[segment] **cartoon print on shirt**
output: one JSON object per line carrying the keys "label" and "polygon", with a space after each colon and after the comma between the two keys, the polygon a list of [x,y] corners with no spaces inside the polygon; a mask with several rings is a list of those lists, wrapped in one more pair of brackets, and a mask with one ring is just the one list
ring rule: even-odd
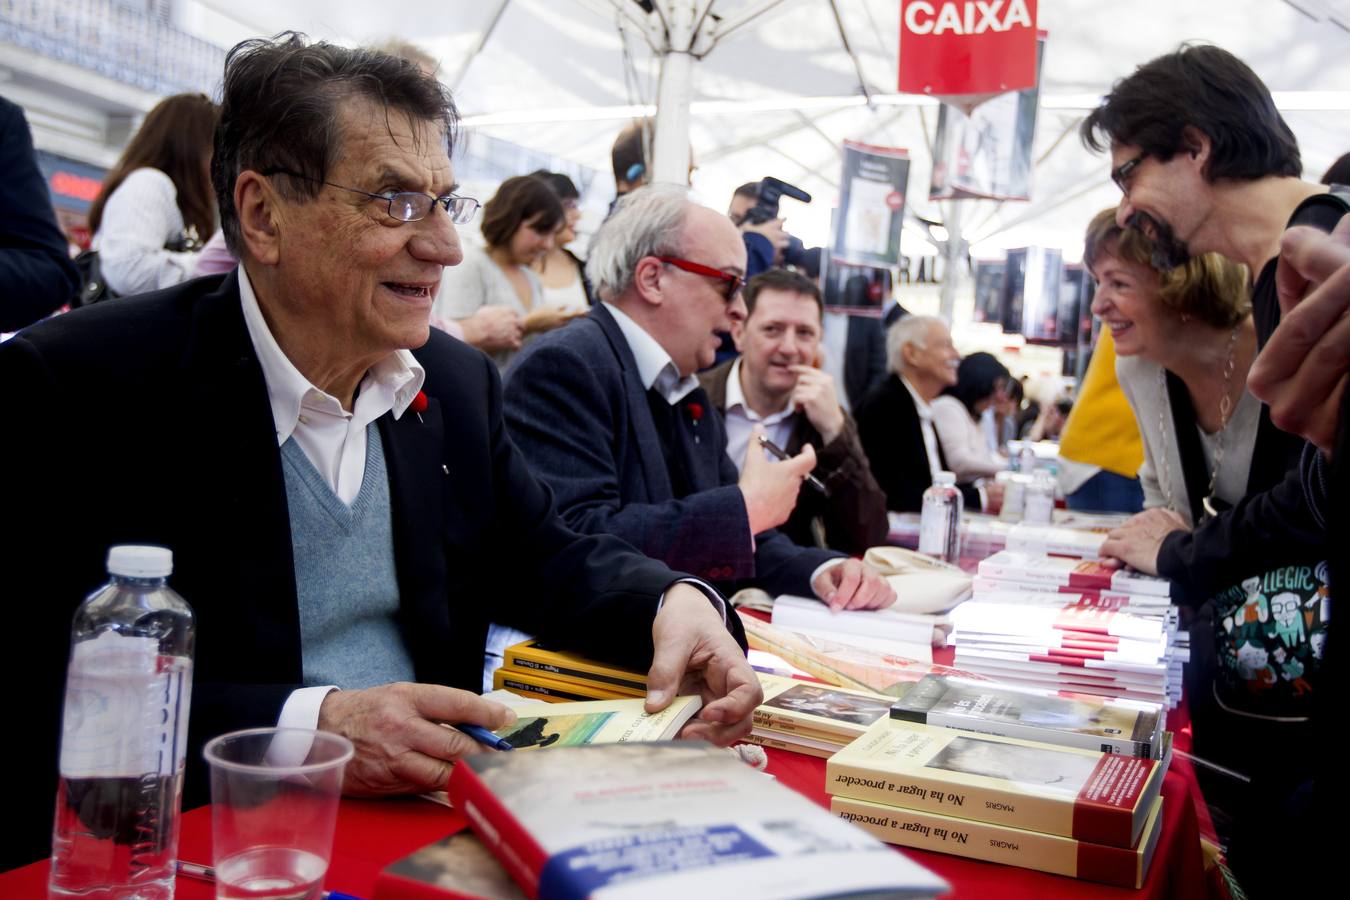
{"label": "cartoon print on shirt", "polygon": [[1304,620],[1301,614],[1302,599],[1299,594],[1292,592],[1283,592],[1272,597],[1268,603],[1272,621],[1265,631],[1268,636],[1279,637],[1287,647],[1294,647],[1306,640]]}

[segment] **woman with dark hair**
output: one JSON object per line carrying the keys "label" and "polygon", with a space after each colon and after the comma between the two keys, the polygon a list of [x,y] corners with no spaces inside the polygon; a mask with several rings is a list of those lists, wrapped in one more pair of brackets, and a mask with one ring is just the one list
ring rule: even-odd
{"label": "woman with dark hair", "polygon": [[1011,373],[991,354],[977,351],[962,359],[957,370],[957,382],[931,403],[933,422],[948,469],[955,474],[958,484],[970,484],[981,478],[989,478],[1007,467],[1006,460],[991,452],[980,424],[981,415],[995,400],[1006,392]]}
{"label": "woman with dark hair", "polygon": [[219,112],[215,104],[203,94],[182,94],[168,97],[151,110],[106,179],[89,212],[89,226],[94,235],[90,248],[97,250],[101,274],[110,289],[120,295],[150,291],[177,284],[193,276],[198,250],[216,229],[216,211],[210,175],[213,136]]}
{"label": "woman with dark hair", "polygon": [[[503,181],[494,195],[484,206],[481,230],[487,246],[483,250],[466,242],[462,264],[444,270],[441,286],[433,307],[433,317],[459,321],[467,319],[486,306],[502,306],[517,312],[523,338],[558,327],[575,315],[545,305],[542,284],[530,267],[554,247],[556,237],[565,220],[564,208],[556,193],[542,180],[532,176],[516,176]],[[492,354],[499,367],[504,369],[519,347],[501,348]]]}
{"label": "woman with dark hair", "polygon": [[580,194],[573,181],[565,174],[541,170],[531,174],[550,186],[560,199],[564,210],[564,224],[555,239],[553,248],[530,267],[539,277],[543,286],[544,300],[547,306],[567,311],[584,311],[594,303],[594,297],[584,271],[584,262],[567,248],[577,237],[575,228],[582,216],[579,206]]}

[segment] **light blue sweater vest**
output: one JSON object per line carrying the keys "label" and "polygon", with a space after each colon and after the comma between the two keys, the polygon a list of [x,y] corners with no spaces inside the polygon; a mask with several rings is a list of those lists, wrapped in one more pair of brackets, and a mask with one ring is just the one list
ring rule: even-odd
{"label": "light blue sweater vest", "polygon": [[414,668],[395,619],[400,607],[394,555],[389,487],[380,433],[373,422],[367,428],[367,449],[362,487],[350,507],[334,493],[293,438],[286,441],[281,448],[291,530],[299,610],[304,684],[356,689],[414,679]]}

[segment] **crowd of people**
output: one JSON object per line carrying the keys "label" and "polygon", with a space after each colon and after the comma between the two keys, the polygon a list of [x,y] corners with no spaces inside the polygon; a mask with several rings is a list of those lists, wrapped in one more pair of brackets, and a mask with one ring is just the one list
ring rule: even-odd
{"label": "crowd of people", "polygon": [[[884,577],[856,557],[887,538],[887,511],[916,511],[940,471],[954,472],[971,509],[994,502],[1010,438],[1062,434],[1061,486],[1071,506],[1137,512],[1104,545],[1112,561],[1172,579],[1178,603],[1193,612],[1189,694],[1197,752],[1245,777],[1232,858],[1260,890],[1263,826],[1319,802],[1300,785],[1325,779],[1321,709],[1334,695],[1327,652],[1332,574],[1347,531],[1346,382],[1350,366],[1350,192],[1303,180],[1298,147],[1264,86],[1244,63],[1217,47],[1186,46],[1124,77],[1082,125],[1085,143],[1107,154],[1123,200],[1087,223],[1084,253],[1104,334],[1071,411],[1055,399],[1029,412],[1022,383],[991,353],[959,354],[944,320],[903,314],[889,328],[830,319],[815,278],[782,266],[782,221],[747,223],[755,184],[739,189],[727,215],[692,203],[685,187],[648,183],[643,122],[624,130],[612,153],[619,196],[581,259],[574,252],[580,192],[567,176],[545,170],[506,179],[481,209],[482,246],[462,238],[479,202],[458,195],[451,157],[459,114],[426,61],[289,37],[244,42],[228,54],[220,103],[197,94],[167,98],[146,117],[91,207],[92,252],[77,271],[45,201],[21,110],[0,101],[9,181],[0,191],[8,232],[0,246],[0,329],[20,331],[0,347],[0,397],[12,433],[0,452],[9,508],[24,522],[0,548],[12,588],[11,623],[30,648],[4,665],[29,733],[30,769],[11,801],[24,832],[6,846],[6,865],[41,856],[47,838],[70,610],[100,577],[107,546],[136,540],[173,548],[177,586],[199,618],[191,744],[232,728],[279,723],[338,730],[357,743],[345,790],[374,796],[443,787],[451,761],[478,748],[437,721],[505,725],[511,713],[478,695],[490,635],[523,631],[650,673],[649,710],[690,689],[706,699],[688,734],[726,743],[744,735],[761,696],[728,596],[743,587],[817,597],[834,610],[885,608],[897,599]],[[88,289],[91,270],[103,281],[100,303],[48,317]],[[189,751],[188,802],[204,798],[197,752]]]}

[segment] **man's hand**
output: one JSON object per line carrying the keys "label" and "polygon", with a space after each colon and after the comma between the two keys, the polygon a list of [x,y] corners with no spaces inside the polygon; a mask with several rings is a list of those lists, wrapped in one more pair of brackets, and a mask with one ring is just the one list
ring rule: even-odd
{"label": "man's hand", "polygon": [[759,437],[764,433],[762,427],[756,425],[752,431],[738,485],[741,489],[746,507],[751,533],[756,534],[779,525],[787,520],[795,506],[803,481],[816,465],[814,449],[807,443],[799,455],[783,461],[766,460],[764,448],[759,444]]}
{"label": "man's hand", "polygon": [[740,229],[746,232],[754,232],[768,239],[774,248],[775,255],[780,254],[786,249],[790,242],[790,236],[783,228],[784,220],[779,218],[759,223],[742,222]]}
{"label": "man's hand", "polygon": [[846,559],[841,563],[831,566],[817,576],[812,586],[816,594],[835,612],[847,609],[877,609],[891,606],[896,600],[896,594],[886,579],[875,569],[855,559]]}
{"label": "man's hand", "polygon": [[382,796],[444,789],[454,760],[485,750],[472,738],[438,723],[469,723],[495,730],[515,722],[515,712],[500,704],[461,690],[430,684],[396,683],[368,689],[330,692],[321,705],[318,729],[344,735],[355,744],[355,756],[347,765],[343,787],[345,794],[356,796]]}
{"label": "man's hand", "polygon": [[520,349],[523,333],[522,324],[516,311],[508,307],[490,305],[481,307],[473,315],[459,321],[464,333],[465,342],[485,352]]}
{"label": "man's hand", "polygon": [[654,657],[648,676],[648,696],[644,708],[650,713],[664,709],[677,694],[699,694],[705,703],[697,716],[681,732],[681,737],[705,739],[720,745],[728,745],[750,732],[752,713],[764,698],[758,679],[715,608],[701,591],[688,584],[675,584],[667,591],[664,602],[653,623]]}
{"label": "man's hand", "polygon": [[796,385],[791,395],[791,402],[796,409],[804,413],[812,425],[821,435],[825,444],[831,443],[842,431],[844,426],[844,414],[839,402],[833,377],[824,371],[805,365],[794,365],[789,368],[797,377]]}
{"label": "man's hand", "polygon": [[1135,515],[1110,533],[1101,550],[1103,561],[1127,565],[1136,570],[1151,575],[1157,575],[1157,557],[1164,539],[1174,531],[1190,531],[1190,525],[1178,514],[1168,509],[1156,507]]}
{"label": "man's hand", "polygon": [[1330,235],[1309,227],[1293,227],[1285,233],[1276,275],[1283,319],[1250,369],[1247,385],[1253,394],[1269,404],[1272,422],[1282,430],[1301,435],[1319,447],[1329,458],[1335,438],[1341,404],[1350,370],[1350,250],[1350,216],[1346,216]]}
{"label": "man's hand", "polygon": [[533,310],[524,318],[521,324],[524,334],[549,331],[559,327],[579,316],[585,315],[589,310],[565,310],[554,307],[542,307]]}

